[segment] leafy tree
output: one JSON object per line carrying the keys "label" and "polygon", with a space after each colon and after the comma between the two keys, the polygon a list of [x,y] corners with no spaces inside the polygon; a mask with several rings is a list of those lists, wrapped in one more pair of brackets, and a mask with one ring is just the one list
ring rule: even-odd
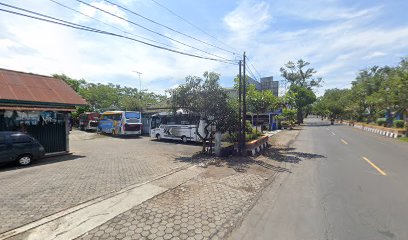
{"label": "leafy tree", "polygon": [[[375,122],[377,119],[385,117],[388,127],[393,124],[393,113],[398,114],[404,112],[408,107],[408,58],[403,58],[397,67],[392,67],[387,66],[381,67],[376,66],[359,71],[356,78],[352,83],[351,89],[344,90],[334,89],[328,89],[325,94],[320,100],[319,107],[323,106],[333,114],[359,121]],[[318,105],[314,106],[316,110]]]}
{"label": "leafy tree", "polygon": [[[250,84],[248,88],[247,101],[250,112],[251,111],[256,114],[257,126],[258,124],[259,114],[264,113],[275,108],[278,103],[278,100],[276,96],[269,90],[260,91],[256,90],[254,85]],[[262,132],[262,127],[261,130]]]}
{"label": "leafy tree", "polygon": [[141,110],[149,106],[166,99],[166,97],[162,95],[151,93],[153,92],[140,91],[136,88],[124,87],[112,84],[90,83],[83,79],[78,80],[69,77],[64,74],[54,74],[53,77],[63,80],[88,102],[88,106],[77,107],[77,111],[72,115],[75,117],[86,111],[98,111],[100,112],[108,110],[129,110],[127,111]]}
{"label": "leafy tree", "polygon": [[329,117],[334,118],[344,118],[346,113],[346,108],[345,108],[349,103],[347,98],[347,92],[351,90],[345,89],[339,89],[335,88],[337,89],[331,89],[327,90],[321,100],[324,104],[326,109],[329,114]]}
{"label": "leafy tree", "polygon": [[310,104],[311,104],[316,101],[316,96],[314,93],[310,88],[297,85],[291,85],[286,95],[286,100],[289,105],[297,110],[297,120],[298,124],[303,123],[304,112],[303,112],[305,107]]}
{"label": "leafy tree", "polygon": [[[193,76],[187,76],[185,83],[174,89],[168,91],[171,95],[170,100],[173,107],[175,109],[179,107],[184,109],[191,114],[199,115],[201,120],[205,120],[206,125],[204,127],[204,134],[202,135],[197,131],[197,134],[203,143],[203,153],[205,150],[207,141],[212,141],[214,132],[211,131],[211,126],[215,126],[218,131],[224,132],[228,131],[231,126],[231,122],[233,122],[237,119],[235,111],[229,103],[227,93],[219,84],[219,74],[212,72],[204,72],[203,77]],[[200,127],[200,120],[197,123],[197,129]]]}
{"label": "leafy tree", "polygon": [[282,113],[282,117],[288,121],[292,123],[293,122],[294,122],[296,118],[297,112],[295,109],[290,109],[287,108],[283,109]]}
{"label": "leafy tree", "polygon": [[314,87],[318,87],[322,81],[322,79],[320,78],[313,78],[313,75],[317,72],[312,68],[306,68],[311,64],[301,59],[295,63],[291,61],[284,65],[286,66],[280,68],[281,74],[289,83],[291,85],[296,85],[302,87],[310,88]]}
{"label": "leafy tree", "polygon": [[308,105],[313,103],[316,99],[316,97],[312,90],[313,87],[319,87],[322,80],[321,78],[314,78],[313,75],[317,72],[312,68],[307,67],[311,64],[301,59],[296,62],[296,63],[289,61],[285,66],[280,69],[282,76],[287,80],[290,85],[286,98],[289,101],[288,104],[296,108],[297,112],[297,120],[299,124],[303,123],[303,119],[305,114],[305,109]]}
{"label": "leafy tree", "polygon": [[80,89],[81,89],[88,83],[83,79],[77,80],[69,77],[64,74],[53,74],[52,76],[57,79],[60,79],[67,83],[75,92],[79,93]]}

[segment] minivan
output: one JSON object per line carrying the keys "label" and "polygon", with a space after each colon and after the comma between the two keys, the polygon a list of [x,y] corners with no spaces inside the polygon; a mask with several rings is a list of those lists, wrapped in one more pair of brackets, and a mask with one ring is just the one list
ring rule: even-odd
{"label": "minivan", "polygon": [[30,164],[33,160],[38,159],[44,156],[45,150],[43,146],[35,139],[27,134],[19,132],[0,131],[0,163],[11,162],[16,162],[20,165],[25,166]]}

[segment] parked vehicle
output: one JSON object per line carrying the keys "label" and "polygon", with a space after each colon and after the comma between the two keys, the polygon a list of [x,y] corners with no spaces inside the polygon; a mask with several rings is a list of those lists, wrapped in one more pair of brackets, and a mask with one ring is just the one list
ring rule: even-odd
{"label": "parked vehicle", "polygon": [[11,162],[16,161],[18,164],[23,166],[28,165],[35,159],[38,159],[44,156],[45,152],[44,147],[35,139],[27,134],[19,132],[13,132],[5,131],[0,133],[0,163],[7,162]]}
{"label": "parked vehicle", "polygon": [[159,113],[153,115],[151,120],[150,131],[150,136],[159,140],[164,139],[181,140],[185,142],[191,141],[196,142],[202,141],[197,134],[197,129],[202,136],[204,133],[205,121],[201,119],[198,128],[197,127],[197,123],[200,117],[187,114],[179,113],[175,114],[169,113]]}
{"label": "parked vehicle", "polygon": [[84,131],[95,130],[97,129],[99,123],[99,119],[100,115],[98,112],[86,112],[79,115],[79,129]]}
{"label": "parked vehicle", "polygon": [[141,113],[137,111],[108,111],[101,114],[100,119],[97,130],[100,132],[107,133],[114,135],[141,135],[142,129]]}

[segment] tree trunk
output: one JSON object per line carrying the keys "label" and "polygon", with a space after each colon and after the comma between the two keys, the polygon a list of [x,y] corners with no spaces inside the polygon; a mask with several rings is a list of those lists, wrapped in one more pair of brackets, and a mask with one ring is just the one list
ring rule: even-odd
{"label": "tree trunk", "polygon": [[299,108],[297,112],[297,119],[299,126],[302,122],[303,124],[303,109],[301,108]]}
{"label": "tree trunk", "polygon": [[[257,112],[256,121],[256,130],[258,133],[258,128],[257,130],[259,123],[259,115]],[[261,133],[262,131],[262,126],[261,128]]]}

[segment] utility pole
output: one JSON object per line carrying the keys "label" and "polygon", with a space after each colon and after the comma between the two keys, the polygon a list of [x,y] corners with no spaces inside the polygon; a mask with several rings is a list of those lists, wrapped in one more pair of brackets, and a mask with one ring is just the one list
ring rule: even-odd
{"label": "utility pole", "polygon": [[242,103],[241,99],[242,93],[242,75],[241,70],[242,66],[242,62],[240,59],[239,64],[239,87],[238,91],[239,107],[239,126],[238,145],[238,152],[241,156],[242,152],[243,141],[242,136],[242,118],[241,111]]}
{"label": "utility pole", "polygon": [[138,74],[139,80],[139,91],[138,89],[139,97],[140,102],[142,100],[142,96],[141,81],[141,77],[142,73],[138,71],[132,71]]}
{"label": "utility pole", "polygon": [[132,71],[138,74],[139,80],[139,90],[140,94],[142,90],[141,87],[141,75],[144,74],[138,71]]}
{"label": "utility pole", "polygon": [[242,126],[243,132],[242,130],[243,139],[242,150],[243,148],[245,152],[245,144],[246,136],[245,132],[246,122],[246,85],[246,54],[244,51],[243,58],[243,100],[243,111],[242,122]]}

